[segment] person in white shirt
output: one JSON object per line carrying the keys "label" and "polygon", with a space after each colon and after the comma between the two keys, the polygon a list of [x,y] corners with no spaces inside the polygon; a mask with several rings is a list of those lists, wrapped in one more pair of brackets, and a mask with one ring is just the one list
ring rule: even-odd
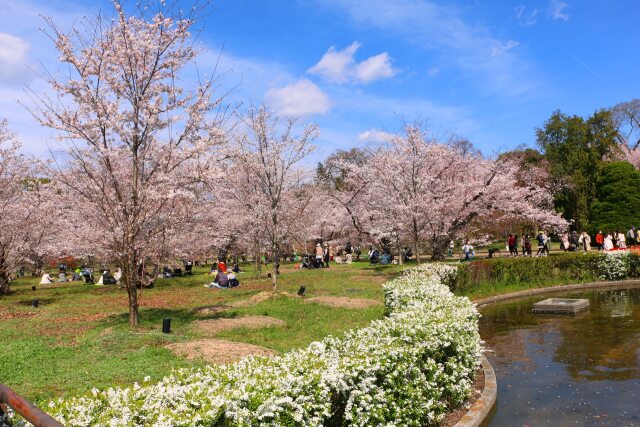
{"label": "person in white shirt", "polygon": [[52,284],[53,282],[53,280],[51,276],[47,271],[42,277],[40,282],[38,283],[41,285],[48,284]]}
{"label": "person in white shirt", "polygon": [[462,250],[465,256],[464,260],[467,261],[471,261],[473,256],[475,255],[474,247],[470,244],[468,240],[466,240],[464,246],[463,244]]}
{"label": "person in white shirt", "polygon": [[603,246],[603,250],[605,251],[609,251],[613,249],[614,248],[613,239],[611,234],[607,233],[604,239]]}

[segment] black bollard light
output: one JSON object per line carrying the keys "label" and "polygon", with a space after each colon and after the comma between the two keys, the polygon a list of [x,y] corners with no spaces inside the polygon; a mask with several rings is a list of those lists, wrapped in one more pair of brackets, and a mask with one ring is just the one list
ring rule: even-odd
{"label": "black bollard light", "polygon": [[169,318],[165,318],[164,320],[163,318],[162,332],[166,334],[170,333],[171,325],[171,319]]}
{"label": "black bollard light", "polygon": [[33,301],[32,299],[31,305],[34,307],[38,307],[39,305],[39,301],[38,299],[34,299]]}
{"label": "black bollard light", "polygon": [[306,289],[306,288],[303,284],[299,289],[297,293],[298,296],[303,297],[305,293]]}
{"label": "black bollard light", "polygon": [[31,287],[33,292],[34,291],[36,290],[36,286],[34,285]]}

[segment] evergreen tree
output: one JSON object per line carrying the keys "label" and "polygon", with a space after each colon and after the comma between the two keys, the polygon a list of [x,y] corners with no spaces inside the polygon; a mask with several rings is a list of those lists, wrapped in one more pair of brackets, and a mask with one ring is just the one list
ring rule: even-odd
{"label": "evergreen tree", "polygon": [[596,198],[592,206],[591,225],[592,230],[599,229],[609,231],[619,230],[625,232],[632,225],[638,226],[640,222],[640,171],[636,170],[634,166],[627,162],[620,161],[606,164],[597,183]]}
{"label": "evergreen tree", "polygon": [[596,197],[596,184],[608,159],[614,158],[618,148],[616,126],[610,111],[599,110],[586,120],[578,116],[568,116],[556,110],[543,127],[536,130],[537,140],[549,164],[549,171],[556,188],[555,195],[555,206],[565,219],[573,221],[576,230],[588,226],[592,204]]}

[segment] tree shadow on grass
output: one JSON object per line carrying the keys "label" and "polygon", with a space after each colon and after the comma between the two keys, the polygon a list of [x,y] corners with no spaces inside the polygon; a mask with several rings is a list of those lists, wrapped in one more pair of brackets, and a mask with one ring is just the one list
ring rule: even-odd
{"label": "tree shadow on grass", "polygon": [[48,305],[57,301],[59,299],[55,298],[43,298],[39,297],[35,295],[30,299],[21,300],[17,301],[17,305],[31,306],[34,300],[38,300],[38,306]]}
{"label": "tree shadow on grass", "polygon": [[[238,312],[234,310],[212,313],[209,315],[199,316],[195,310],[191,308],[151,308],[140,310],[139,314],[140,322],[140,328],[147,330],[162,330],[163,319],[171,319],[171,324],[172,330],[175,328],[181,328],[199,320],[208,320],[222,318],[234,318],[238,316]],[[110,326],[127,325],[129,317],[128,312],[110,316],[103,321],[103,326]]]}

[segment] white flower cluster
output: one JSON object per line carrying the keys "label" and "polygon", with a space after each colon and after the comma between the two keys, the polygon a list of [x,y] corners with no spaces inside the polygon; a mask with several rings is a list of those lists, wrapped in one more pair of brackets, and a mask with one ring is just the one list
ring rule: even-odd
{"label": "white flower cluster", "polygon": [[612,251],[606,252],[598,257],[598,270],[600,279],[605,280],[617,280],[622,279],[628,276],[630,272],[630,252],[627,250],[620,250],[618,251]]}
{"label": "white flower cluster", "polygon": [[447,410],[462,403],[469,394],[480,353],[477,310],[467,298],[454,296],[442,282],[456,275],[456,268],[442,264],[429,264],[411,269],[385,285],[387,316],[372,322],[369,327],[348,332],[340,339],[329,337],[302,350],[295,350],[278,357],[247,357],[232,365],[178,370],[156,384],[135,385],[129,388],[112,388],[102,391],[94,390],[91,396],[51,402],[48,411],[67,426],[321,426],[325,425],[382,426],[422,426],[439,424]]}

